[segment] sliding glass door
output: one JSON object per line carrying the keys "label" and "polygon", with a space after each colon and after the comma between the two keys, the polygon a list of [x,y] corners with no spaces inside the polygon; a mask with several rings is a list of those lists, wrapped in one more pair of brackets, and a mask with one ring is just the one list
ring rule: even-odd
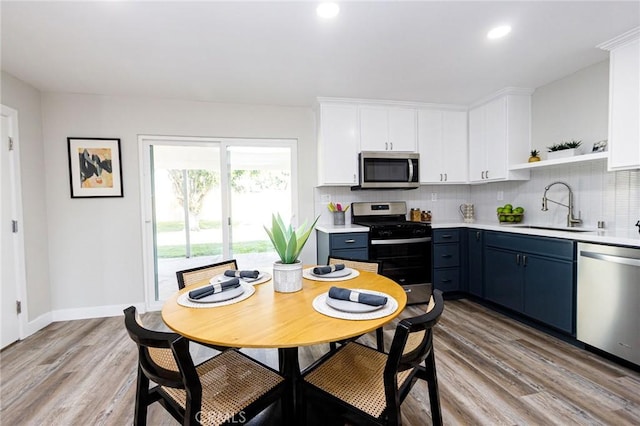
{"label": "sliding glass door", "polygon": [[182,270],[235,258],[240,268],[267,269],[277,257],[262,225],[270,223],[272,213],[277,212],[289,219],[295,210],[295,141],[283,140],[215,140],[211,139],[140,137],[144,172],[143,180],[145,247],[145,274],[147,301],[150,308],[159,307],[166,298],[177,290],[176,271]]}

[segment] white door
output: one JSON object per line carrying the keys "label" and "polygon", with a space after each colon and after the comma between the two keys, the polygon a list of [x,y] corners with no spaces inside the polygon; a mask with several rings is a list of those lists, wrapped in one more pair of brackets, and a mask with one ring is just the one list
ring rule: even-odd
{"label": "white door", "polygon": [[145,262],[146,299],[149,309],[159,308],[164,300],[178,290],[175,272],[236,258],[239,268],[261,270],[270,267],[277,258],[263,225],[271,223],[271,212],[279,212],[287,221],[297,209],[295,157],[297,157],[295,141],[160,137],[142,136],[140,140],[143,177]]}
{"label": "white door", "polygon": [[22,236],[19,205],[20,201],[18,172],[17,139],[17,113],[3,106],[0,125],[1,133],[0,165],[0,232],[1,236],[0,253],[1,299],[0,304],[2,325],[0,339],[2,348],[20,339],[20,321],[17,309],[17,304],[23,275],[20,270],[23,264],[22,247]]}
{"label": "white door", "polygon": [[444,111],[443,116],[442,131],[441,156],[445,174],[445,181],[449,183],[466,183],[468,178],[467,128],[467,113],[462,111]]}
{"label": "white door", "polygon": [[442,137],[443,127],[442,116],[443,112],[436,110],[420,110],[418,113],[418,130],[420,161],[420,182],[425,183],[444,182],[443,166],[441,161],[442,155]]}
{"label": "white door", "polygon": [[361,151],[390,151],[388,137],[388,114],[387,109],[378,107],[360,107],[360,133],[361,141],[360,143]]}
{"label": "white door", "polygon": [[416,110],[404,108],[393,108],[389,110],[388,119],[388,130],[389,150],[396,151],[416,152],[417,138]]}

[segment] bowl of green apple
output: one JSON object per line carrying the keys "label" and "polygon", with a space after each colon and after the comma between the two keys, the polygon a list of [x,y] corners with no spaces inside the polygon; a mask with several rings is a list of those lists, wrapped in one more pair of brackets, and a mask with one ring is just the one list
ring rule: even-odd
{"label": "bowl of green apple", "polygon": [[518,206],[514,208],[511,204],[504,204],[506,205],[497,208],[497,216],[500,224],[513,224],[522,222],[524,215],[524,208]]}

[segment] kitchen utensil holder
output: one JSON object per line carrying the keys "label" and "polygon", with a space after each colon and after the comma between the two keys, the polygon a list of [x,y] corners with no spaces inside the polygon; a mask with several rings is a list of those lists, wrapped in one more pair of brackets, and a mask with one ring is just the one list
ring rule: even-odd
{"label": "kitchen utensil holder", "polygon": [[343,211],[335,211],[337,212],[333,212],[333,224],[336,225],[345,225],[345,212]]}

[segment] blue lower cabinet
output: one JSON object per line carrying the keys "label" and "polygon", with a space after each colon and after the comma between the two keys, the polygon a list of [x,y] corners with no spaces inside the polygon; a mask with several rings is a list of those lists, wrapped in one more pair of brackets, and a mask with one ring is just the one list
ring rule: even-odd
{"label": "blue lower cabinet", "polygon": [[469,293],[478,297],[484,297],[484,243],[483,232],[485,231],[474,229],[469,229],[467,236],[467,251],[468,255],[466,273]]}
{"label": "blue lower cabinet", "polygon": [[461,286],[460,279],[460,268],[447,268],[441,269],[434,269],[433,282],[434,287],[444,292],[459,291]]}
{"label": "blue lower cabinet", "polygon": [[329,233],[316,230],[317,242],[317,264],[326,264],[328,257],[331,256],[357,260],[368,260],[368,232]]}
{"label": "blue lower cabinet", "polygon": [[573,262],[548,259],[530,255],[525,258],[524,295],[524,314],[571,334],[574,330],[575,306],[574,308],[575,293],[573,283]]}
{"label": "blue lower cabinet", "polygon": [[571,334],[575,334],[575,302],[576,298],[575,283],[575,245],[573,241],[550,238],[508,235],[504,233],[485,232],[484,295],[486,299],[532,318],[557,329]]}
{"label": "blue lower cabinet", "polygon": [[516,258],[517,254],[514,252],[491,248],[487,248],[485,252],[485,298],[498,304],[519,312],[523,312],[524,302],[523,304],[524,297],[522,271]]}
{"label": "blue lower cabinet", "polygon": [[438,229],[433,231],[433,275],[433,287],[444,292],[453,292],[463,290],[461,279],[461,272],[460,239],[461,231],[457,229]]}

